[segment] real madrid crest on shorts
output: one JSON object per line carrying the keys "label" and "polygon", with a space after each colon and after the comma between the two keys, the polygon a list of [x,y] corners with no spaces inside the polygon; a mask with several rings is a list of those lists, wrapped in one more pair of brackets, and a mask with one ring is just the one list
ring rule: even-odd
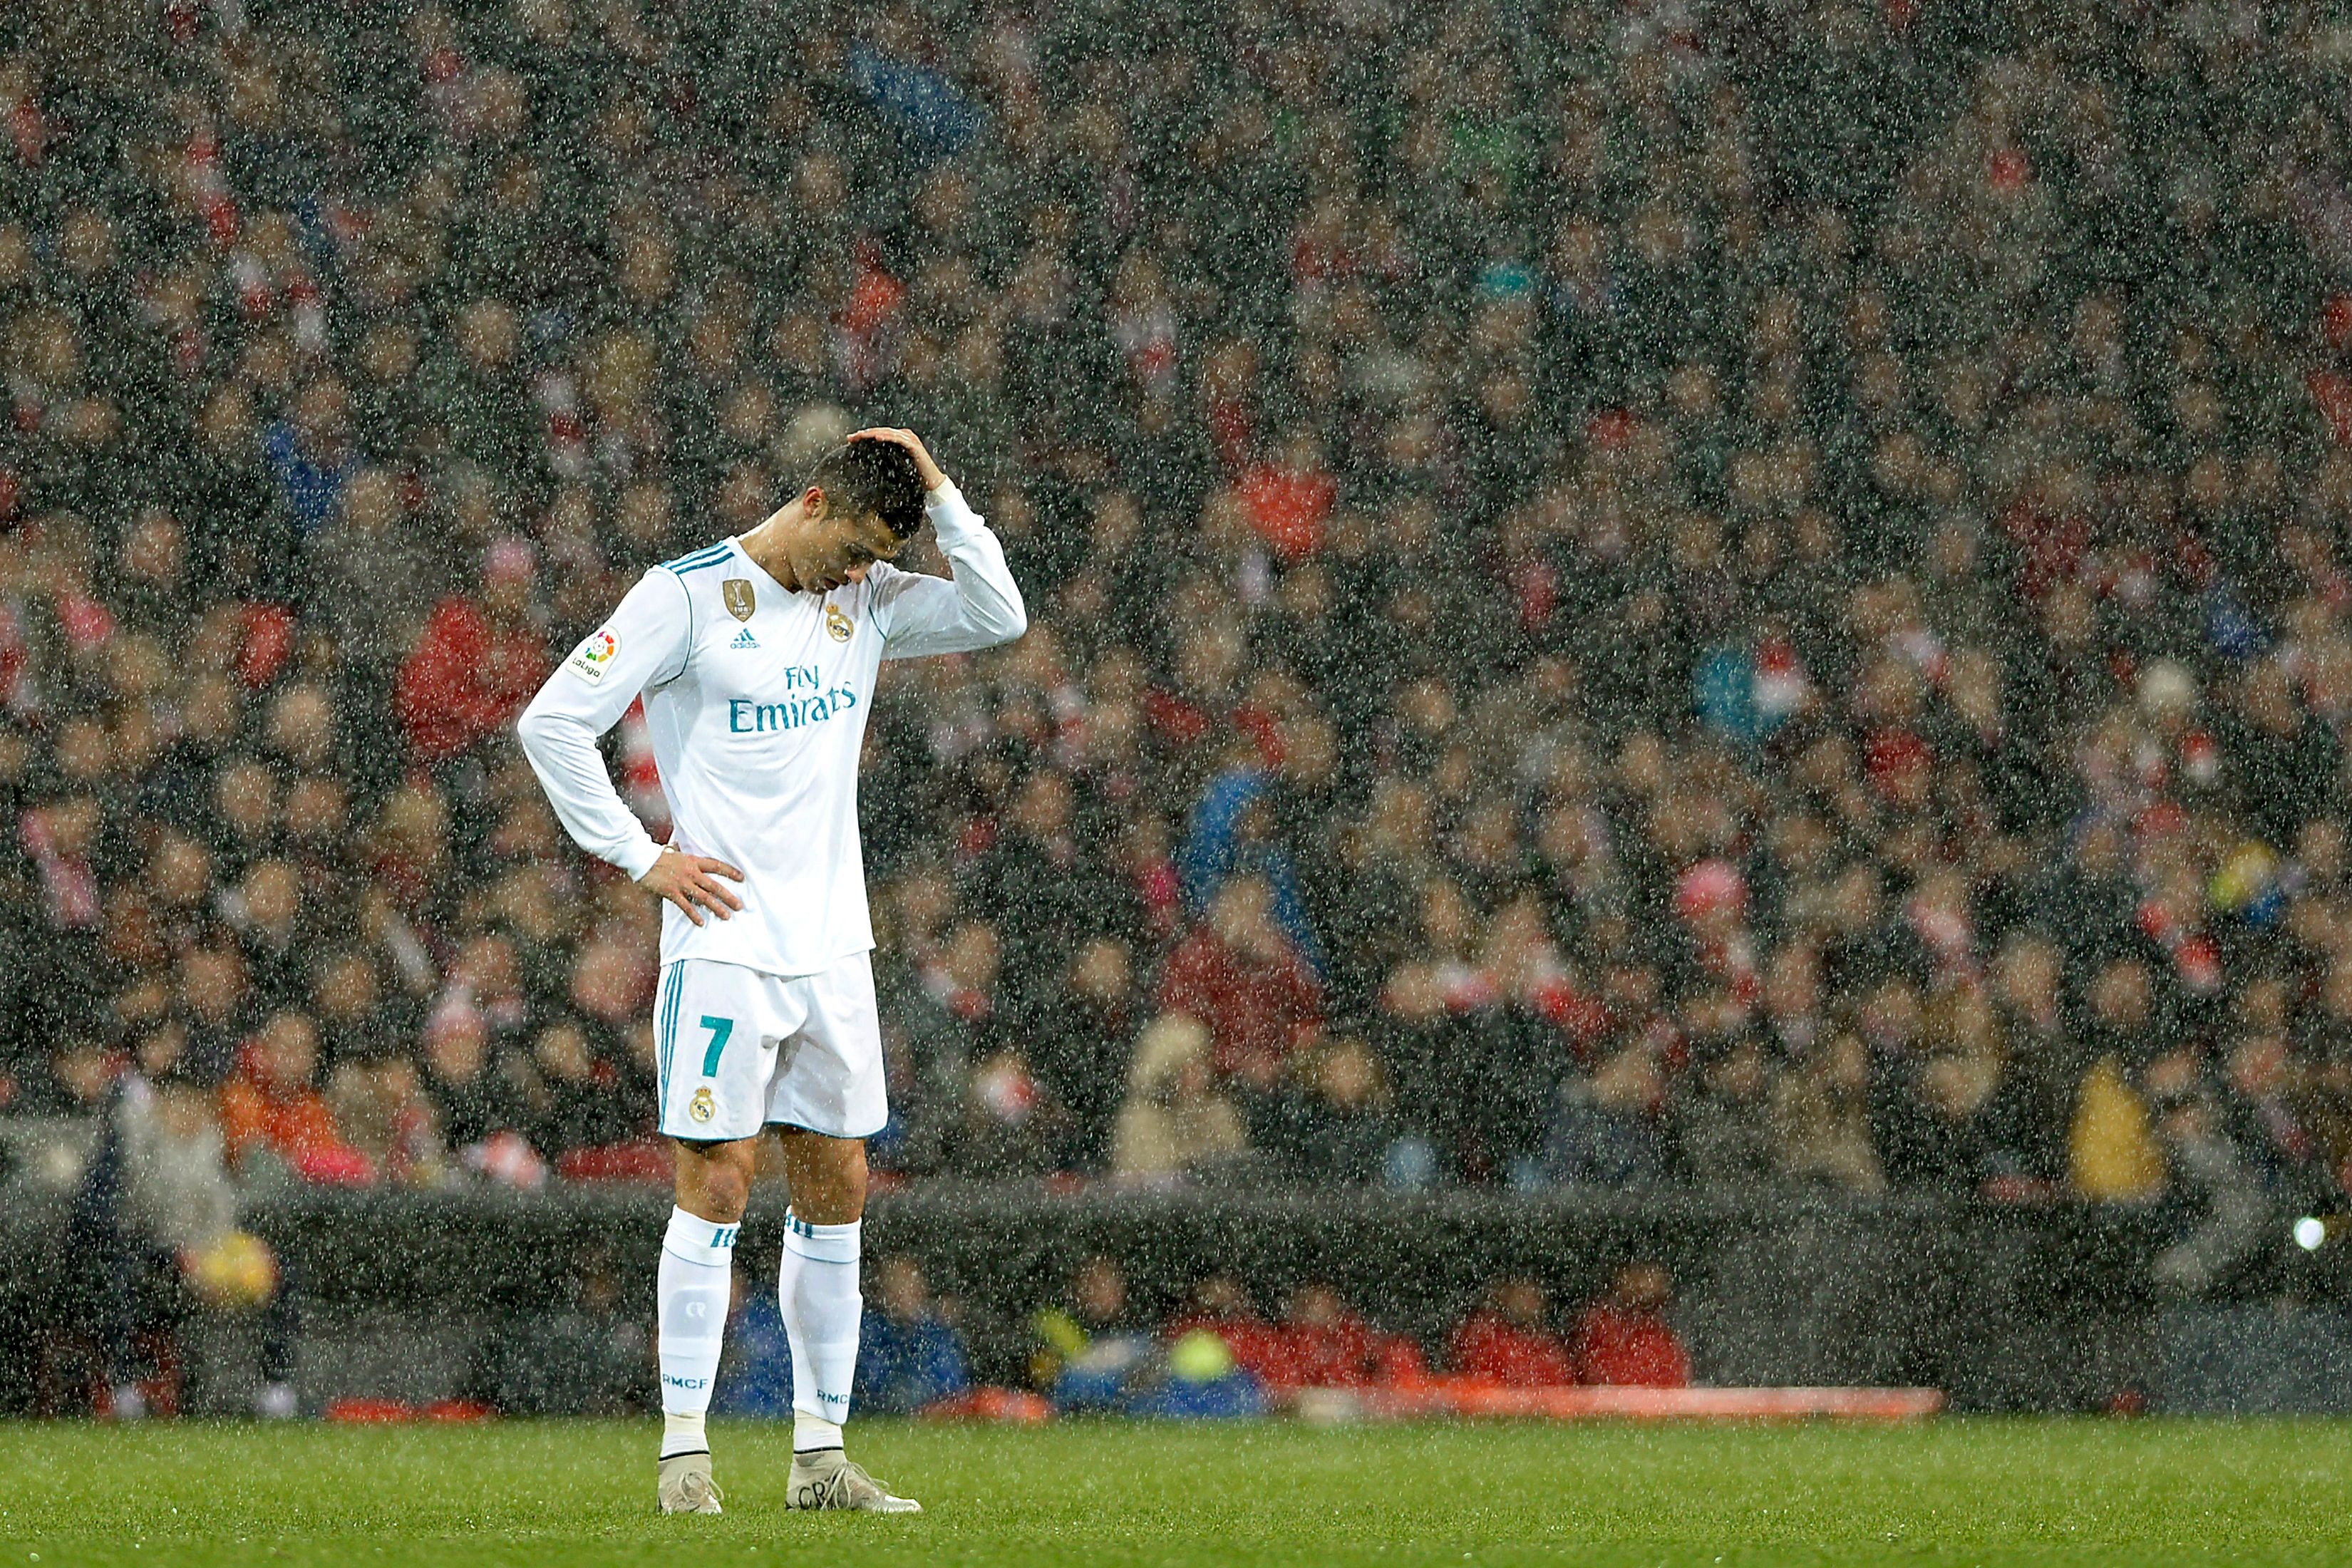
{"label": "real madrid crest on shorts", "polygon": [[749,622],[755,611],[755,595],[753,585],[748,579],[731,578],[723,581],[721,586],[723,601],[727,609],[740,621]]}
{"label": "real madrid crest on shorts", "polygon": [[688,1113],[691,1120],[698,1123],[709,1123],[715,1113],[715,1101],[710,1089],[707,1086],[697,1089],[688,1107]]}
{"label": "real madrid crest on shorts", "polygon": [[825,624],[827,632],[831,638],[836,642],[846,643],[854,634],[854,623],[839,607],[828,602],[825,606]]}

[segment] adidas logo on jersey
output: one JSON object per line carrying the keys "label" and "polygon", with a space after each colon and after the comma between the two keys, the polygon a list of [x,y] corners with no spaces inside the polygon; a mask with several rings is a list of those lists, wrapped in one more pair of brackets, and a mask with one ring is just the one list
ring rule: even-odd
{"label": "adidas logo on jersey", "polygon": [[732,649],[755,648],[760,647],[749,627],[744,627],[728,646]]}

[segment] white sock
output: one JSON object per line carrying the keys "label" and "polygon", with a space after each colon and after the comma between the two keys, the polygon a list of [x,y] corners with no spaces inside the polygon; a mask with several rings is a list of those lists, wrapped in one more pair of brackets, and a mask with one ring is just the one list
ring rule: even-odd
{"label": "white sock", "polygon": [[731,1265],[738,1227],[709,1221],[674,1206],[664,1241],[657,1274],[657,1346],[665,1428],[660,1457],[709,1449],[702,1427],[719,1360],[724,1327],[730,1301]]}
{"label": "white sock", "polygon": [[792,1358],[794,1420],[793,1448],[798,1452],[841,1447],[857,1357],[862,1305],[859,1290],[860,1222],[829,1226],[810,1225],[788,1211],[779,1283],[779,1297]]}
{"label": "white sock", "polygon": [[677,1414],[665,1412],[660,1457],[665,1458],[677,1455],[709,1452],[705,1414]]}

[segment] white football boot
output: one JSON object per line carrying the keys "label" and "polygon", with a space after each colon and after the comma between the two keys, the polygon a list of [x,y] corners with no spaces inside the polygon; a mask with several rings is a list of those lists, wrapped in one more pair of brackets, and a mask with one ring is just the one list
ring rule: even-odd
{"label": "white football boot", "polygon": [[894,1496],[856,1464],[847,1461],[842,1448],[826,1448],[804,1455],[795,1451],[789,1479],[788,1507],[798,1510],[838,1509],[888,1513],[919,1513],[922,1506],[915,1500]]}
{"label": "white football boot", "polygon": [[665,1457],[659,1462],[657,1496],[661,1511],[666,1514],[688,1513],[715,1515],[721,1514],[721,1495],[712,1480],[710,1454],[706,1450]]}

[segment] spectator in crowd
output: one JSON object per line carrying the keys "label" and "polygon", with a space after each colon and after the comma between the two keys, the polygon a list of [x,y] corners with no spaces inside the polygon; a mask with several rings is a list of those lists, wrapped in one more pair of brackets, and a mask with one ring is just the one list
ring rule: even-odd
{"label": "spectator in crowd", "polygon": [[1071,1144],[1069,1115],[1032,1070],[1025,1051],[1008,1042],[974,1063],[966,1088],[966,1107],[959,1152],[969,1166],[1007,1175],[1033,1175],[1049,1173],[1060,1166],[1059,1153]]}
{"label": "spectator in crowd", "polygon": [[2045,1198],[2056,1192],[2067,1175],[2064,1131],[2070,1122],[2084,1066],[2077,1058],[2076,1038],[2063,1004],[2063,956],[2056,944],[2037,934],[2021,931],[2005,942],[1993,965],[1993,1020],[2002,1037],[2002,1057],[1988,1111],[1990,1156],[2009,1194],[2021,1197]]}
{"label": "spectator in crowd", "polygon": [[1663,1266],[1635,1261],[1619,1268],[1607,1292],[1588,1305],[1579,1316],[1568,1338],[1580,1384],[1681,1388],[1691,1384],[1691,1362],[1680,1338],[1664,1316],[1672,1298],[1672,1279]]}
{"label": "spectator in crowd", "polygon": [[1548,1137],[1545,1169],[1550,1180],[1563,1184],[1643,1184],[1662,1179],[1667,1168],[1664,1134],[1659,1116],[1666,1078],[1647,1039],[1629,1038],[1601,1059],[1589,1077],[1579,1075],[1564,1079]]}
{"label": "spectator in crowd", "polygon": [[1063,1302],[1041,1309],[1033,1319],[1034,1342],[1028,1368],[1032,1386],[1049,1394],[1057,1409],[1102,1410],[1119,1408],[1157,1373],[1158,1342],[1130,1301],[1126,1273],[1116,1259],[1099,1254],[1086,1260],[1071,1276]]}
{"label": "spectator in crowd", "polygon": [[930,1291],[919,1265],[911,1258],[897,1255],[879,1258],[874,1271],[874,1303],[866,1310],[861,1334],[856,1405],[868,1413],[909,1414],[968,1392],[972,1387],[962,1338]]}
{"label": "spectator in crowd", "polygon": [[254,1396],[254,1413],[275,1419],[297,1414],[298,1399],[291,1381],[296,1302],[267,1243],[236,1227],[240,1199],[225,1166],[223,1140],[207,1091],[169,1067],[152,1082],[137,1071],[121,1072],[110,1087],[98,1149],[78,1193],[68,1287],[98,1334],[106,1391],[102,1413],[119,1420],[177,1413],[181,1391],[180,1328],[199,1307],[260,1310],[262,1385]]}
{"label": "spectator in crowd", "polygon": [[1209,1276],[1195,1286],[1186,1305],[1167,1325],[1163,1333],[1171,1342],[1204,1331],[1217,1336],[1242,1367],[1248,1368],[1268,1365],[1275,1327],[1263,1319],[1241,1279],[1226,1272]]}
{"label": "spectator in crowd", "polygon": [[1869,1116],[1869,1052],[1857,1035],[1841,1030],[1822,1040],[1779,1078],[1773,1088],[1776,1172],[1785,1179],[1859,1193],[1883,1191],[1885,1177]]}
{"label": "spectator in crowd", "polygon": [[792,1410],[791,1352],[776,1292],[754,1282],[750,1276],[738,1270],[731,1279],[730,1310],[721,1363],[713,1391],[711,1408],[716,1414],[789,1421]]}
{"label": "spectator in crowd", "polygon": [[517,1061],[511,1070],[524,1084],[518,1123],[528,1127],[531,1143],[546,1157],[554,1161],[574,1152],[620,1143],[638,1131],[625,1100],[611,1090],[615,1069],[594,1054],[587,1029],[574,1019],[553,1015],[532,1041],[528,1063]]}
{"label": "spectator in crowd", "polygon": [[215,1080],[232,1071],[241,1045],[257,1018],[259,1001],[252,994],[242,953],[231,944],[215,943],[190,947],[179,956],[175,979],[174,1014],[187,1030],[187,1058],[193,1069]]}
{"label": "spectator in crowd", "polygon": [[2254,1254],[2271,1226],[2272,1209],[2262,1190],[2258,1173],[2214,1103],[2218,1089],[2200,1052],[2182,1048],[2153,1063],[2144,1078],[2157,1115],[2158,1136],[2166,1162],[2176,1240],[2156,1258],[2151,1272],[2160,1286],[2183,1295],[2201,1293]]}
{"label": "spectator in crowd", "polygon": [[1235,1348],[1236,1359],[1269,1390],[1289,1392],[1308,1388],[1359,1387],[1415,1383],[1428,1375],[1425,1359],[1412,1339],[1379,1331],[1350,1306],[1329,1283],[1313,1279],[1293,1289],[1281,1320],[1251,1352]]}
{"label": "spectator in crowd", "polygon": [[1687,1031],[1696,1062],[1678,1082],[1680,1102],[1674,1109],[1678,1124],[1680,1165],[1695,1182],[1744,1184],[1771,1173],[1775,1143],[1769,1119],[1770,1072],[1762,1044],[1754,1036],[1743,1008],[1728,994],[1715,993],[1698,997],[1688,1017]]}
{"label": "spectator in crowd", "polygon": [[413,754],[424,763],[441,763],[461,755],[512,721],[551,668],[544,632],[534,617],[530,599],[536,578],[533,545],[511,536],[488,546],[483,564],[479,595],[453,594],[435,607],[398,677],[394,701]]}
{"label": "spectator in crowd", "polygon": [[404,1055],[379,1055],[372,1059],[341,1062],[329,1075],[325,1098],[336,1127],[348,1149],[359,1157],[351,1180],[378,1179],[396,1183],[431,1180],[439,1172],[441,1150],[435,1130],[436,1109],[425,1095],[415,1060]]}
{"label": "spectator in crowd", "polygon": [[1254,1123],[1267,1121],[1290,1053],[1310,1041],[1320,1024],[1319,990],[1310,971],[1273,917],[1271,885],[1264,876],[1238,875],[1224,884],[1210,901],[1206,918],[1178,943],[1167,959],[1159,994],[1162,1015],[1187,1016],[1207,1026],[1211,1038],[1211,1067],[1217,1079],[1250,1111]]}
{"label": "spectator in crowd", "polygon": [[1066,1169],[1095,1175],[1108,1170],[1121,1089],[1126,1084],[1143,1021],[1132,950],[1117,937],[1100,936],[1084,944],[1069,958],[1066,976],[1053,990],[1044,1010],[1034,1047],[1040,1086],[1068,1116],[1066,1142],[1057,1163]]}
{"label": "spectator in crowd", "polygon": [[1509,1386],[1533,1387],[1567,1385],[1578,1381],[1577,1363],[1569,1344],[1549,1323],[1549,1297],[1540,1283],[1527,1278],[1504,1278],[1491,1282],[1479,1307],[1457,1325],[1449,1340],[1445,1361],[1454,1372]]}
{"label": "spectator in crowd", "polygon": [[1291,1080],[1286,1093],[1275,1150],[1291,1174],[1305,1181],[1359,1186],[1382,1181],[1391,1174],[1391,1152],[1402,1132],[1391,1111],[1391,1099],[1378,1058],[1361,1037],[1328,1039],[1294,1059]]}
{"label": "spectator in crowd", "polygon": [[459,1003],[440,1005],[426,1024],[423,1044],[425,1085],[439,1112],[439,1133],[444,1145],[455,1155],[480,1144],[496,1132],[520,1129],[527,1114],[511,1079],[491,1058],[487,1021],[471,1005]]}
{"label": "spectator in crowd", "polygon": [[1208,1028],[1186,1014],[1171,1014],[1153,1022],[1139,1037],[1129,1074],[1127,1100],[1120,1110],[1113,1141],[1111,1173],[1125,1181],[1156,1182],[1203,1172],[1233,1162],[1250,1147],[1242,1119],[1233,1101],[1216,1088],[1212,1067],[1212,1040]]}
{"label": "spectator in crowd", "polygon": [[221,1089],[221,1127],[230,1160],[242,1169],[267,1159],[300,1179],[334,1184],[368,1183],[375,1178],[374,1164],[346,1141],[317,1084],[318,1049],[315,1026],[306,1015],[289,1011],[272,1015],[244,1050],[241,1067]]}
{"label": "spectator in crowd", "polygon": [[1003,833],[972,861],[967,894],[972,908],[992,910],[1001,950],[1000,982],[1010,1025],[1026,1035],[1038,1034],[1068,972],[1071,931],[1113,932],[1108,941],[1136,932],[1140,919],[1126,906],[1134,902],[1113,868],[1082,845],[1076,785],[1066,773],[1040,767],[1013,790],[1004,811]]}
{"label": "spectator in crowd", "polygon": [[404,999],[389,994],[379,966],[369,953],[355,948],[331,948],[310,955],[309,1008],[320,1034],[322,1060],[336,1064],[381,1053],[389,1045],[394,1051],[408,1036],[406,1027],[414,1015],[404,1004]]}

